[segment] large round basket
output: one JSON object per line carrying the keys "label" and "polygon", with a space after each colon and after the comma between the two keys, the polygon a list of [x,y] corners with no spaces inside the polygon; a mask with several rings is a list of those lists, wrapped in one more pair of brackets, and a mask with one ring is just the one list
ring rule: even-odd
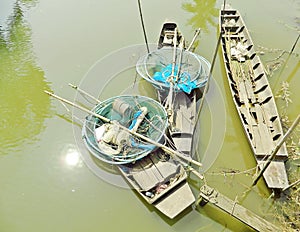
{"label": "large round basket", "polygon": [[[164,141],[165,131],[168,125],[166,111],[158,102],[150,98],[143,96],[117,96],[106,100],[92,109],[92,111],[112,121],[114,125],[121,125],[128,128],[132,125],[137,113],[142,107],[147,109],[147,113],[138,128],[137,133],[147,137],[156,142],[163,143]],[[139,138],[129,133],[121,132],[125,133],[127,140],[130,144],[123,149],[117,154],[111,154],[99,146],[96,130],[106,123],[98,117],[92,115],[88,115],[85,120],[82,130],[83,141],[90,152],[97,158],[105,162],[112,164],[120,164],[131,163],[144,157],[153,151],[157,147],[147,142],[143,141]],[[106,144],[113,149],[116,144]]]}

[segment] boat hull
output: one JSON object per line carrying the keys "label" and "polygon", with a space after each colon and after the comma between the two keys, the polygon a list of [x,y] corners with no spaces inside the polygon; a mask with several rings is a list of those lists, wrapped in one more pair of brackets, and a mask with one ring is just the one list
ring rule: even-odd
{"label": "boat hull", "polygon": [[[159,148],[147,149],[141,148],[134,148],[135,153],[119,154],[115,156],[106,153],[98,147],[98,140],[96,131],[104,125],[104,121],[93,115],[86,116],[86,119],[82,131],[84,143],[93,156],[106,163],[113,164],[117,166],[120,172],[126,180],[148,204],[151,204],[168,217],[174,218],[195,201],[194,195],[186,182],[187,175],[183,166],[176,157],[172,157]],[[132,117],[133,113],[144,107],[148,108],[148,112],[140,125],[141,132],[146,131],[150,132],[143,135],[157,142],[163,142],[167,125],[167,116],[165,110],[159,103],[152,99],[142,96],[120,96],[108,99],[98,105],[91,111],[105,117],[112,121],[116,121],[123,126],[130,127],[131,121],[134,121]],[[144,142],[143,146],[148,146]],[[179,203],[178,199],[183,199]]]}
{"label": "boat hull", "polygon": [[[169,134],[172,139],[173,143],[177,150],[189,156],[192,156],[193,142],[193,137],[195,130],[198,115],[197,111],[198,101],[202,94],[202,89],[206,84],[211,66],[209,62],[203,57],[179,47],[179,41],[182,41],[182,36],[178,29],[175,34],[176,23],[165,23],[162,28],[158,43],[158,49],[151,52],[140,58],[136,66],[137,72],[147,81],[152,84],[157,91],[158,98],[161,104],[164,105],[168,112],[169,126]],[[177,67],[180,72],[178,80],[172,86],[170,82],[171,71],[171,67],[175,69],[174,74],[176,77]],[[174,49],[173,37],[177,34],[176,52]],[[173,61],[175,53],[176,58],[175,65]],[[183,87],[176,83],[185,83]],[[169,37],[166,39],[166,30]],[[180,78],[180,74],[185,77]],[[170,41],[168,43],[162,41]],[[170,102],[167,107],[167,102]]]}
{"label": "boat hull", "polygon": [[[283,136],[282,128],[274,97],[266,76],[263,65],[259,57],[254,48],[253,42],[242,18],[238,11],[226,5],[225,10],[220,10],[220,22],[221,44],[224,63],[226,74],[234,103],[238,113],[246,135],[259,167],[265,164],[266,160],[271,154],[276,145]],[[288,180],[284,163],[288,157],[287,149],[285,144],[283,144],[276,156],[264,173],[264,178],[268,187],[275,189],[282,189],[288,186]]]}
{"label": "boat hull", "polygon": [[187,175],[181,163],[175,158],[173,158],[163,152],[162,150],[158,149],[158,150],[146,157],[134,163],[130,164],[119,165],[118,167],[121,173],[126,180],[147,203],[151,204],[169,218],[173,219],[192,204],[195,202],[195,198],[186,180],[187,179]]}

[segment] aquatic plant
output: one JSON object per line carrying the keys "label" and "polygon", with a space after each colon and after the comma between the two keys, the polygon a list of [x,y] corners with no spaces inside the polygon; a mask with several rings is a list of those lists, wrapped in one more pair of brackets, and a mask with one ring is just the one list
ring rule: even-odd
{"label": "aquatic plant", "polygon": [[[299,231],[300,225],[300,194],[299,183],[297,184],[286,191],[283,192],[281,198],[277,201],[275,201],[276,218],[282,226],[282,231]],[[288,168],[288,177],[290,183],[297,183],[300,179],[300,126],[298,126],[288,139],[286,143],[289,155],[289,159],[286,164]],[[281,100],[284,104],[280,109],[281,116],[281,120],[283,127],[285,131],[289,128],[292,123],[287,113],[288,108],[292,102],[291,98],[290,98],[292,94],[290,90],[289,84],[286,82],[282,82],[281,88],[276,95],[276,98]]]}

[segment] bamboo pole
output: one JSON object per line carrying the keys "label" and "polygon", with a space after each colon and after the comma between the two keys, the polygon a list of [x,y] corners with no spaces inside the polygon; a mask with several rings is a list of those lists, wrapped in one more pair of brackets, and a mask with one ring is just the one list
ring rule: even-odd
{"label": "bamboo pole", "polygon": [[[215,49],[213,58],[209,72],[207,81],[205,87],[203,91],[202,98],[199,107],[196,119],[195,125],[197,125],[200,115],[204,102],[205,97],[208,89],[210,80],[212,75],[212,72],[214,67],[217,54],[217,53],[221,39],[222,35],[220,30],[219,34]],[[226,0],[224,0],[223,5],[223,11],[225,10]],[[223,21],[219,22],[222,23],[222,22]],[[195,128],[194,131],[195,133]]]}
{"label": "bamboo pole", "polygon": [[186,50],[187,51],[189,51],[194,43],[196,39],[200,33],[201,29],[199,27],[196,31],[194,36],[190,44]]}
{"label": "bamboo pole", "polygon": [[[195,165],[199,167],[203,167],[201,163],[196,161],[189,157],[164,145],[152,140],[149,138],[145,136],[130,130],[127,128],[123,126],[118,124],[119,127],[124,130],[137,137],[158,147],[162,149],[166,152],[172,155],[172,154],[182,159]],[[115,122],[107,118],[92,111],[74,103],[55,94],[45,90],[44,92],[52,97],[57,99],[62,102],[66,103],[87,113],[96,117],[107,123],[115,124]]]}
{"label": "bamboo pole", "polygon": [[300,34],[299,34],[290,52],[290,54],[292,54],[295,48],[300,36]]}
{"label": "bamboo pole", "polygon": [[174,32],[173,43],[173,53],[172,66],[172,70],[170,78],[169,76],[170,88],[169,93],[167,97],[166,103],[165,104],[165,108],[167,108],[167,111],[169,118],[172,113],[172,107],[173,89],[173,82],[175,70],[176,65],[176,61],[177,43],[177,27],[176,27]]}
{"label": "bamboo pole", "polygon": [[150,54],[150,50],[149,49],[147,37],[145,27],[142,13],[141,4],[140,0],[138,0],[138,4],[140,16],[142,26],[144,37],[145,42],[148,54],[149,52]]}
{"label": "bamboo pole", "polygon": [[263,167],[257,176],[254,180],[252,184],[252,186],[256,185],[258,181],[262,176],[264,172],[270,164],[275,157],[278,151],[282,145],[288,137],[293,130],[295,129],[298,124],[300,120],[300,114],[299,114],[291,126],[286,133],[280,140],[275,147],[271,152],[271,153],[268,159]]}
{"label": "bamboo pole", "polygon": [[177,83],[180,77],[181,67],[182,63],[182,59],[184,47],[184,39],[183,37],[179,45],[180,52],[179,57],[178,68],[177,73],[175,79],[175,83]]}
{"label": "bamboo pole", "polygon": [[87,96],[99,104],[101,103],[101,101],[88,93],[81,89],[77,86],[70,83],[68,85],[79,92]]}
{"label": "bamboo pole", "polygon": [[296,181],[286,187],[282,190],[283,192],[296,185],[300,183],[300,179]]}
{"label": "bamboo pole", "polygon": [[[77,86],[70,83],[69,82],[69,86],[83,94],[89,97],[93,100],[94,100],[99,104],[102,102],[98,99],[94,97],[85,91],[81,89]],[[188,171],[192,173],[200,179],[203,180],[204,178],[204,176],[192,167],[188,165],[187,170]],[[187,164],[180,160],[179,161],[184,165],[185,165]],[[66,107],[62,101],[61,103]]]}

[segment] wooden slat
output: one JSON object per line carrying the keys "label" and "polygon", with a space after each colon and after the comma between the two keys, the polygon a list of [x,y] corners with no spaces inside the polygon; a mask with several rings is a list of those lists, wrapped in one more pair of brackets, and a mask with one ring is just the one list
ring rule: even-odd
{"label": "wooden slat", "polygon": [[164,180],[164,182],[169,181],[169,179],[173,177],[177,174],[180,173],[180,165],[179,163],[175,163],[175,161],[172,162],[168,161],[161,161],[155,156],[151,157],[151,158],[153,162],[154,163],[157,170],[163,178]]}
{"label": "wooden slat", "polygon": [[[289,185],[288,179],[287,175],[284,161],[272,161],[268,167],[265,171],[263,175],[265,180],[268,185],[269,188],[283,189]],[[265,161],[262,161],[258,160],[258,164],[261,168],[265,163]]]}
{"label": "wooden slat", "polygon": [[252,102],[250,103],[254,103],[256,102],[256,98],[254,94],[254,91],[253,90],[251,81],[247,78],[248,79],[244,79],[244,84],[247,94],[248,99]]}
{"label": "wooden slat", "polygon": [[191,101],[185,93],[181,92],[176,95],[176,97],[174,102],[175,108],[175,126],[180,132],[187,133],[192,133],[193,131],[194,125],[193,121],[195,116],[195,111],[196,111],[195,107],[195,103]]}
{"label": "wooden slat", "polygon": [[243,81],[239,81],[241,82],[238,82],[238,87],[237,89],[239,93],[241,103],[246,103],[248,102],[248,98],[246,89],[245,85]]}
{"label": "wooden slat", "polygon": [[263,115],[262,109],[259,104],[255,104],[255,112],[257,117],[257,121],[259,130],[260,137],[262,141],[262,149],[264,154],[269,154],[275,145],[272,138],[271,133],[268,128]]}
{"label": "wooden slat", "polygon": [[140,161],[139,160],[139,164],[141,168],[138,172],[134,173],[132,173],[132,178],[135,180],[142,190],[147,191],[153,188],[163,181],[163,178],[157,170],[155,166],[152,162],[148,157],[146,157]]}
{"label": "wooden slat", "polygon": [[167,216],[172,219],[174,218],[181,212],[195,202],[195,198],[187,182],[183,183],[185,184],[179,186],[175,191],[166,198],[165,198],[158,202],[154,203],[154,206]]}
{"label": "wooden slat", "polygon": [[278,227],[269,222],[255,214],[251,211],[245,208],[241,205],[234,201],[226,197],[212,188],[206,185],[205,185],[201,187],[200,191],[200,195],[204,200],[209,202],[239,220],[253,229],[257,231],[262,231],[266,232],[268,231],[272,232],[274,231],[278,231]]}
{"label": "wooden slat", "polygon": [[172,137],[172,139],[178,151],[180,151],[186,154],[190,154],[191,149],[192,145],[192,135],[191,133],[189,137],[186,136],[186,135],[183,137],[180,136]]}

